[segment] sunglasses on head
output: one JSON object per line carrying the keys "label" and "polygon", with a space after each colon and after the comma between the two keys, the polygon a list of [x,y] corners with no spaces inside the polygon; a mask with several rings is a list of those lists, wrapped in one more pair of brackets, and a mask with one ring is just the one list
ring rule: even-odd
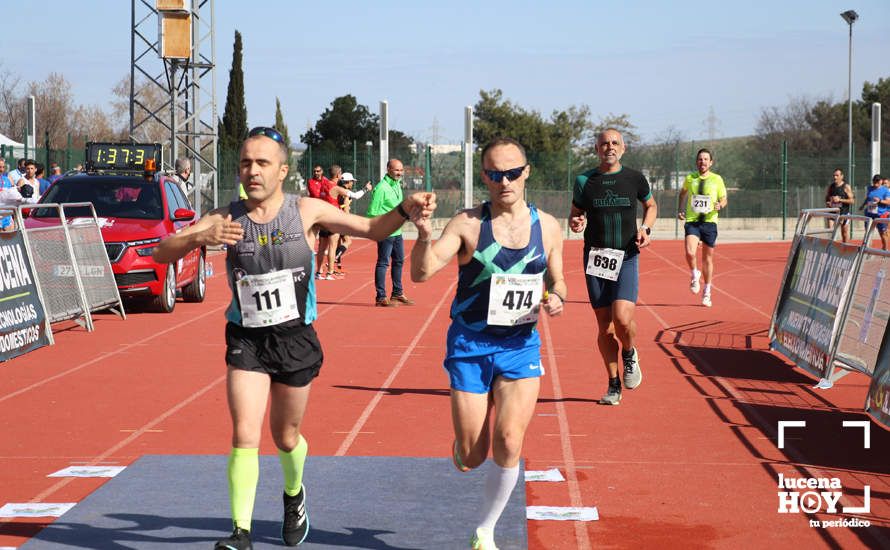
{"label": "sunglasses on head", "polygon": [[483,173],[494,183],[501,183],[501,182],[505,176],[509,181],[513,181],[521,176],[527,165],[526,165],[502,171],[486,169],[483,169]]}
{"label": "sunglasses on head", "polygon": [[276,129],[268,127],[255,127],[249,131],[248,137],[252,137],[260,135],[270,138],[279,143],[284,143],[284,138]]}

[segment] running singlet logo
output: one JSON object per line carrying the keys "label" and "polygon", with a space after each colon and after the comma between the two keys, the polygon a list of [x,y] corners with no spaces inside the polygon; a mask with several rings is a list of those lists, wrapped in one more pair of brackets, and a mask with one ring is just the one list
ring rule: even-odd
{"label": "running singlet logo", "polygon": [[631,206],[631,201],[629,198],[620,196],[611,190],[607,190],[604,198],[595,198],[591,201],[593,206],[598,208],[617,207],[624,207]]}

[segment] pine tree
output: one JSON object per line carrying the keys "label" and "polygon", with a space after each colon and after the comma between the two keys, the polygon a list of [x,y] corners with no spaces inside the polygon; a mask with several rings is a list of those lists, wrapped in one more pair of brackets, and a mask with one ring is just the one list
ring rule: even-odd
{"label": "pine tree", "polygon": [[236,30],[233,51],[232,65],[229,74],[226,103],[223,117],[218,130],[220,150],[227,151],[236,149],[247,136],[247,115],[244,92],[244,78],[242,66],[242,40],[240,32]]}
{"label": "pine tree", "polygon": [[291,143],[286,123],[284,121],[283,113],[282,113],[280,101],[278,97],[276,97],[276,106],[275,123],[274,127],[277,129],[284,139],[285,143],[290,150]]}

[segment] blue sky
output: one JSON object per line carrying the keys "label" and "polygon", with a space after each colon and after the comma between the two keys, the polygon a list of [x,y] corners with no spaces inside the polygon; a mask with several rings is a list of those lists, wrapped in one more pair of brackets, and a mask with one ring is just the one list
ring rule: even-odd
{"label": "blue sky", "polygon": [[[250,126],[274,122],[275,96],[280,98],[290,133],[295,139],[312,124],[335,97],[350,93],[376,113],[380,99],[389,100],[391,126],[423,140],[431,139],[434,119],[438,121],[440,143],[460,141],[463,131],[463,108],[478,101],[479,91],[500,88],[511,101],[546,114],[580,104],[589,105],[596,119],[609,113],[627,113],[645,140],[655,140],[671,126],[688,139],[706,138],[708,112],[713,106],[719,137],[751,134],[762,107],[783,106],[793,97],[846,99],[849,29],[838,13],[853,8],[861,15],[853,28],[853,96],[858,99],[863,82],[890,76],[890,0],[701,2],[624,1],[607,10],[596,0],[535,2],[478,1],[418,2],[216,0],[216,29],[218,109],[223,110],[235,29],[243,35],[246,100]],[[78,104],[106,105],[112,87],[130,71],[130,3],[124,0],[20,1],[4,10],[4,28],[30,31],[4,34],[0,70],[20,76],[23,82],[38,80],[53,70],[66,75]]]}

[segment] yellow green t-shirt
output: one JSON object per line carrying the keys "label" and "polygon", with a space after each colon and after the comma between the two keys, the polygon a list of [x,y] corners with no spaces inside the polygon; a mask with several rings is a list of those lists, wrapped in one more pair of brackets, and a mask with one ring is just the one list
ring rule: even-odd
{"label": "yellow green t-shirt", "polygon": [[[684,184],[684,188],[687,194],[686,201],[686,221],[692,221],[717,222],[719,212],[713,208],[716,202],[726,197],[726,188],[722,177],[714,172],[709,172],[705,178],[702,178],[698,172],[694,172],[686,176]],[[696,212],[693,207],[693,202],[695,195],[710,195],[710,211],[703,214]]]}

